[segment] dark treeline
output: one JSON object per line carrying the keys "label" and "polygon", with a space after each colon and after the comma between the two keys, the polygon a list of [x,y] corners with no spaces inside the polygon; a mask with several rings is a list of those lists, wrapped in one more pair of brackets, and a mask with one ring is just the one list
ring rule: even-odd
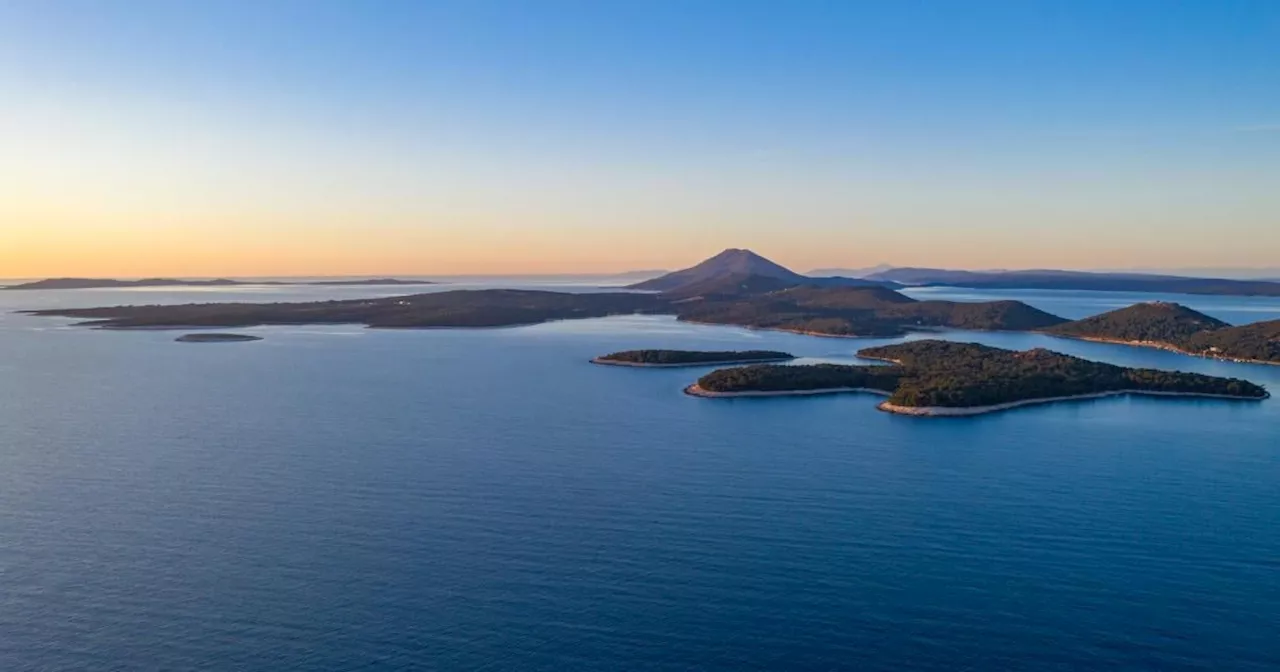
{"label": "dark treeline", "polygon": [[671,365],[686,364],[789,360],[795,357],[788,352],[762,350],[733,351],[650,350],[634,350],[617,352],[599,357],[596,361],[658,365]]}
{"label": "dark treeline", "polygon": [[896,367],[839,365],[835,364],[794,365],[765,365],[761,364],[720,370],[707,374],[697,381],[697,386],[704,390],[724,393],[761,391],[765,392],[796,391],[843,388],[868,388],[891,393],[897,385],[902,372]]}

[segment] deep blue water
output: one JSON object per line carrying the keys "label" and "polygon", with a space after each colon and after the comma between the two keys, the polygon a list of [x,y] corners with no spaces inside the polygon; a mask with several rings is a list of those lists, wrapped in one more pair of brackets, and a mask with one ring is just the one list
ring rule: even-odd
{"label": "deep blue water", "polygon": [[[615,318],[505,330],[384,332],[341,326],[257,329],[268,340],[248,344],[182,345],[163,332],[92,332],[9,311],[52,301],[85,305],[192,300],[190,291],[0,293],[0,669],[438,670],[1275,670],[1280,659],[1280,398],[1261,403],[1115,398],[962,419],[910,419],[876,412],[874,396],[701,401],[680,393],[699,370],[633,370],[591,366],[590,356],[630,347],[777,348],[820,359],[849,362],[855,349],[884,341],[828,339],[679,324],[667,318]],[[1017,334],[953,333],[947,337],[1021,348],[1039,346],[1119,363],[1242,376],[1280,390],[1280,368],[1213,362],[1162,352]],[[1176,297],[1230,321],[1280,318],[1280,301]],[[1019,298],[1072,316],[1105,310],[1112,296],[1063,293]],[[253,295],[265,300],[311,295],[317,290],[277,289]],[[198,295],[221,300],[251,293],[238,290]]]}

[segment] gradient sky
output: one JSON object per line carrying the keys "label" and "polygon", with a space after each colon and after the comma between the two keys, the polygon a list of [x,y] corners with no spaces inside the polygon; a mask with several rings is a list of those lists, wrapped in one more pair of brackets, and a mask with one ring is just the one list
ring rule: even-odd
{"label": "gradient sky", "polygon": [[938,2],[556,1],[523,2],[0,0],[0,277],[585,272],[680,267],[727,247],[748,247],[798,269],[878,264],[960,267],[1213,267],[1280,266],[1280,2],[1227,0]]}

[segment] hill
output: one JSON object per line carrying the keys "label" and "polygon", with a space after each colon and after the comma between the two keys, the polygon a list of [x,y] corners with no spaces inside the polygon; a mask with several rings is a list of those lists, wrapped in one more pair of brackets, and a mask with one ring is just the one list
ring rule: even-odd
{"label": "hill", "polygon": [[1190,353],[1223,359],[1250,361],[1280,364],[1280,319],[1258,323],[1199,332],[1177,342],[1179,348]]}
{"label": "hill", "polygon": [[1071,337],[1120,341],[1174,344],[1202,331],[1219,329],[1230,326],[1224,322],[1176,303],[1162,302],[1150,302],[1135,305],[1048,328],[1049,333]]}
{"label": "hill", "polygon": [[1045,333],[1066,337],[1112,341],[1163,348],[1196,355],[1221,359],[1280,364],[1280,320],[1233,326],[1176,303],[1152,302],[1136,305],[1044,329]]}
{"label": "hill", "polygon": [[982,289],[1025,289],[1119,291],[1150,293],[1179,293],[1190,294],[1280,296],[1280,282],[1189,277],[1132,273],[1109,273],[1055,270],[969,271],[922,268],[896,268],[868,275],[867,280],[888,281],[917,286],[949,286]]}
{"label": "hill", "polygon": [[838,277],[811,277],[802,275],[784,267],[749,250],[741,249],[728,249],[692,267],[670,273],[632,285],[631,289],[688,295],[698,287],[730,278],[768,278],[778,282],[778,286],[812,285],[817,286],[897,286],[893,283]]}

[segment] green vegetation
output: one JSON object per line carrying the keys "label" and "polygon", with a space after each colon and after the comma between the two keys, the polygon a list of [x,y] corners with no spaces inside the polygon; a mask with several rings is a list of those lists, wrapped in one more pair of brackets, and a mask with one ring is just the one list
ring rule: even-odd
{"label": "green vegetation", "polygon": [[919,328],[946,328],[980,330],[1029,330],[1040,329],[1063,323],[1063,319],[1015,301],[968,303],[940,301],[917,301],[897,292],[881,287],[823,287],[801,286],[759,294],[733,295],[709,295],[672,302],[680,320],[704,323],[734,325],[837,336],[897,336]]}
{"label": "green vegetation", "polygon": [[691,366],[695,365],[789,360],[795,357],[789,353],[777,351],[754,350],[744,351],[696,351],[674,350],[633,350],[613,353],[596,358],[595,362],[605,364],[618,364],[642,366]]}
{"label": "green vegetation", "polygon": [[1200,332],[1182,340],[1176,344],[1180,349],[1196,354],[1221,358],[1273,363],[1280,363],[1280,319],[1235,327],[1227,327],[1215,330]]}
{"label": "green vegetation", "polygon": [[783,393],[846,388],[876,389],[890,394],[890,405],[911,408],[980,408],[1020,402],[1120,392],[1139,392],[1217,396],[1257,400],[1269,396],[1264,387],[1242,380],[1178,372],[1128,368],[1086,360],[1041,349],[1019,352],[970,343],[925,340],[864,349],[858,355],[893,362],[891,366],[860,366],[825,364],[807,366],[757,365],[718,370],[701,377],[693,390],[722,394],[745,393]]}
{"label": "green vegetation", "polygon": [[1132,341],[1141,342],[1176,343],[1199,332],[1227,327],[1226,323],[1175,303],[1161,302],[1151,302],[1138,304],[1087,318],[1050,327],[1046,331],[1052,334],[1085,338],[1096,338],[1128,342]]}
{"label": "green vegetation", "polygon": [[1149,392],[1218,395],[1247,398],[1265,398],[1265,388],[1247,381],[1188,373],[1129,368],[1091,361],[1041,349],[1018,352],[969,343],[926,340],[865,349],[858,353],[862,356],[895,361],[903,371],[903,380],[890,399],[890,403],[910,407],[965,407],[994,405],[1028,400],[1134,390]]}
{"label": "green vegetation", "polygon": [[861,388],[892,392],[898,384],[901,372],[897,367],[824,364],[791,366],[762,364],[749,366],[718,370],[701,377],[697,382],[697,388],[710,392],[721,393],[766,392],[786,392],[849,388]]}
{"label": "green vegetation", "polygon": [[1140,304],[1048,328],[1046,332],[1054,335],[1152,345],[1197,355],[1228,359],[1280,363],[1280,320],[1233,327],[1226,323],[1175,303],[1155,302]]}
{"label": "green vegetation", "polygon": [[187,334],[174,339],[178,342],[191,343],[220,343],[247,342],[263,340],[261,337],[241,334],[213,333],[198,333],[196,334]]}

